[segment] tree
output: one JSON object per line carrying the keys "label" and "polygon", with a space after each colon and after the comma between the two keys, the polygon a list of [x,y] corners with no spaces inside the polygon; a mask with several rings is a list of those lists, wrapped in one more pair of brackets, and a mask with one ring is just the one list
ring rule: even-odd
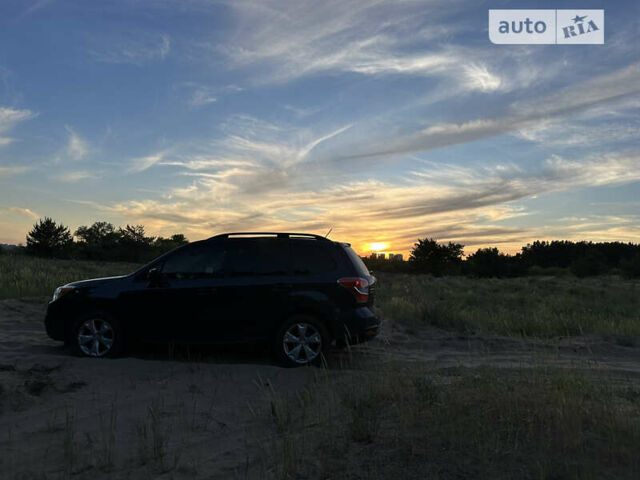
{"label": "tree", "polygon": [[157,237],[153,243],[154,250],[156,255],[160,255],[165,253],[189,242],[183,234],[174,234],[169,238]]}
{"label": "tree", "polygon": [[460,273],[464,245],[451,242],[447,244],[439,244],[435,239],[420,239],[415,243],[409,259],[416,271],[423,273],[430,273],[437,276]]}
{"label": "tree", "polygon": [[600,275],[607,272],[608,268],[606,262],[606,257],[598,250],[594,249],[590,251],[587,251],[585,255],[577,258],[571,263],[570,268],[571,272],[578,277],[583,277]]}
{"label": "tree", "polygon": [[480,248],[466,259],[466,263],[468,272],[479,277],[501,277],[510,275],[510,262],[511,258],[507,255],[500,253],[498,249],[494,248]]}
{"label": "tree", "polygon": [[65,226],[61,224],[59,225],[49,217],[46,217],[35,224],[32,229],[27,235],[26,240],[28,253],[35,255],[48,257],[63,256],[67,253],[72,244],[72,236],[70,230]]}
{"label": "tree", "polygon": [[120,252],[123,259],[137,262],[151,259],[152,255],[152,245],[155,237],[146,237],[143,225],[131,225],[127,224],[125,228],[118,229]]}
{"label": "tree", "polygon": [[96,222],[89,227],[85,226],[79,226],[75,233],[80,253],[85,257],[95,259],[113,259],[117,254],[117,250],[120,236],[113,225],[107,222]]}

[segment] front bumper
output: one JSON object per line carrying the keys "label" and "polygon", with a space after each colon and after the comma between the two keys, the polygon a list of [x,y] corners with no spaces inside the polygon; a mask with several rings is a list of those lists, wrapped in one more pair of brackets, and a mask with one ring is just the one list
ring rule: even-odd
{"label": "front bumper", "polygon": [[44,322],[47,335],[54,340],[65,341],[65,323],[54,303],[55,302],[50,302],[48,306]]}

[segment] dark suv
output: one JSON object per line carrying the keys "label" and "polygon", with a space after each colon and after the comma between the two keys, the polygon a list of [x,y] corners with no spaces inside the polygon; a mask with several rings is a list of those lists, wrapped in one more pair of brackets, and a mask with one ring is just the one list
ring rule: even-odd
{"label": "dark suv", "polygon": [[118,356],[124,345],[134,340],[158,342],[200,343],[269,342],[279,359],[291,366],[316,363],[334,340],[339,344],[355,343],[372,338],[378,333],[379,321],[371,310],[376,279],[348,244],[332,241],[317,235],[289,233],[229,233],[184,245],[162,256],[130,275],[73,282],[58,288],[48,306],[45,322],[47,333],[51,338],[64,341],[79,354],[93,357]]}

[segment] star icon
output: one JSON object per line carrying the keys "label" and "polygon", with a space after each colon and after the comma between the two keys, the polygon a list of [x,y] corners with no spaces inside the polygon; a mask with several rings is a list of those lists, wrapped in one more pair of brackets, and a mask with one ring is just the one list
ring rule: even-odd
{"label": "star icon", "polygon": [[580,16],[576,15],[572,20],[574,21],[574,24],[584,21],[584,19],[588,16]]}

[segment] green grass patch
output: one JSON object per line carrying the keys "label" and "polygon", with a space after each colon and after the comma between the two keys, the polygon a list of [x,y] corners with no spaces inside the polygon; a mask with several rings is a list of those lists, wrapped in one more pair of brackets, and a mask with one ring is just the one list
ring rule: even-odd
{"label": "green grass patch", "polygon": [[74,281],[92,278],[127,274],[136,270],[140,266],[135,264],[108,262],[64,260],[38,258],[25,255],[5,254],[0,256],[0,299],[15,298],[33,296],[50,296],[58,286]]}
{"label": "green grass patch", "polygon": [[571,336],[594,333],[627,337],[640,336],[640,282],[613,277],[601,277],[580,279],[572,277],[530,277],[507,279],[474,279],[462,277],[437,278],[426,275],[380,274],[376,303],[385,316],[413,328],[428,324],[442,328],[466,332],[496,333],[504,335],[548,337]]}

